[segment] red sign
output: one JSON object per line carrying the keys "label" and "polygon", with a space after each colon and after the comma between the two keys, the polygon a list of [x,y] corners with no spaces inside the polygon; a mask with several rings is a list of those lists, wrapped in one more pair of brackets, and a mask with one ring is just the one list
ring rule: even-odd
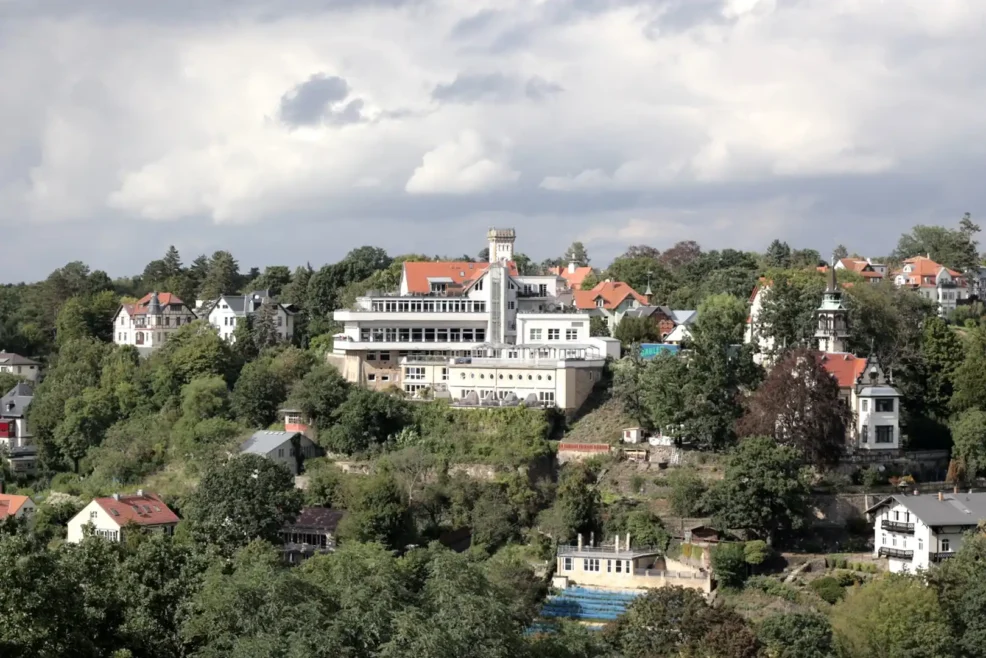
{"label": "red sign", "polygon": [[11,425],[10,421],[0,421],[0,438],[10,438],[11,427],[9,426]]}

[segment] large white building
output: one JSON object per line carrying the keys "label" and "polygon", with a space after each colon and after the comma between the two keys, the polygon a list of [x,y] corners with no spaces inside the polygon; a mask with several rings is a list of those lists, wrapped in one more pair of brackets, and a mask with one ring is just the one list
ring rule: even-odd
{"label": "large white building", "polygon": [[565,278],[557,275],[521,276],[512,260],[516,233],[511,229],[491,229],[488,234],[490,262],[404,262],[399,291],[370,294],[357,300],[355,308],[336,311],[333,319],[343,324],[343,331],[334,337],[333,353],[329,357],[349,381],[382,391],[395,387],[411,395],[431,394],[448,397],[459,405],[496,406],[525,402],[570,409],[578,408],[600,377],[606,357],[619,357],[619,344],[612,339],[590,337],[590,314],[577,308]]}
{"label": "large white building", "polygon": [[930,259],[930,257],[919,256],[905,260],[900,270],[894,273],[893,280],[898,287],[907,287],[916,291],[930,301],[936,304],[942,317],[947,317],[962,302],[967,300],[975,287],[959,272],[949,269]]}
{"label": "large white building", "polygon": [[136,346],[141,352],[149,352],[161,347],[178,328],[195,320],[197,316],[184,302],[172,293],[164,293],[153,292],[146,295],[135,303],[121,305],[113,319],[113,336],[115,344]]}
{"label": "large white building", "polygon": [[274,301],[267,289],[242,295],[224,295],[217,300],[204,303],[199,306],[203,315],[208,318],[209,323],[216,328],[222,338],[230,342],[235,342],[234,332],[237,326],[251,318],[255,323],[265,304],[273,304],[276,329],[280,341],[290,341],[294,335],[296,311],[289,306]]}
{"label": "large white building", "polygon": [[898,495],[887,498],[866,511],[874,520],[874,555],[888,558],[889,571],[915,573],[951,557],[961,547],[965,534],[986,520],[986,493],[962,493],[957,491],[950,494]]}

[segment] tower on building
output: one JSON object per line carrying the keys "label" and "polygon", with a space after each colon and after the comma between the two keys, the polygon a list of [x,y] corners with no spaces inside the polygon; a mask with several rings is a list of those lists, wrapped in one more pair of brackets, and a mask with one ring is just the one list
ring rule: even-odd
{"label": "tower on building", "polygon": [[490,228],[488,233],[489,249],[489,262],[493,263],[513,260],[514,250],[514,245],[516,238],[516,233],[514,229],[504,229]]}
{"label": "tower on building", "polygon": [[818,351],[825,353],[846,353],[846,342],[849,336],[847,318],[848,312],[842,301],[843,293],[837,282],[833,258],[833,264],[828,268],[829,279],[821,305],[816,311],[817,325],[815,336],[818,341]]}

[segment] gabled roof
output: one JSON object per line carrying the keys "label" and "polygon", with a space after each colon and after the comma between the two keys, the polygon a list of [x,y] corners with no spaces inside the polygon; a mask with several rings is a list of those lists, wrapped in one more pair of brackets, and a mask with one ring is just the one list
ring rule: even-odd
{"label": "gabled roof", "polygon": [[941,501],[938,494],[904,495],[894,495],[886,498],[866,511],[872,513],[887,505],[898,503],[906,508],[927,526],[973,526],[986,519],[986,493],[959,493],[957,494],[941,494]]}
{"label": "gabled roof", "polygon": [[627,297],[631,297],[642,305],[648,304],[646,298],[638,293],[627,284],[622,282],[604,281],[587,291],[583,290],[574,291],[574,302],[576,307],[580,309],[590,309],[598,307],[597,299],[602,298],[604,302],[602,307],[611,310],[619,306]]}
{"label": "gabled roof", "polygon": [[571,272],[567,266],[553,267],[548,269],[549,274],[560,276],[566,280],[570,288],[576,290],[581,289],[582,282],[589,274],[593,272],[593,268],[589,266],[575,268]]}
{"label": "gabled roof", "polygon": [[15,495],[9,494],[0,494],[0,519],[15,516],[18,512],[30,499],[28,496]]}
{"label": "gabled roof", "polygon": [[[409,293],[425,294],[431,292],[430,280],[449,278],[454,285],[465,287],[483,275],[490,266],[488,262],[447,261],[434,262],[419,261],[406,261],[403,265],[403,276]],[[508,273],[512,276],[519,276],[516,263],[511,261],[507,263]]]}
{"label": "gabled roof", "polygon": [[40,366],[40,363],[31,359],[22,356],[15,353],[8,353],[4,351],[0,351],[0,364],[4,365],[19,366],[27,365],[28,366]]}
{"label": "gabled roof", "polygon": [[302,434],[301,432],[293,431],[268,431],[264,430],[255,432],[252,436],[240,445],[240,452],[265,456],[285,443],[294,437]]}
{"label": "gabled roof", "polygon": [[903,261],[905,265],[911,265],[911,272],[905,272],[903,268],[893,273],[893,277],[902,276],[908,285],[922,285],[924,277],[937,277],[942,270],[947,272],[954,277],[962,277],[961,273],[947,268],[927,257],[923,256],[917,256]]}
{"label": "gabled roof", "polygon": [[847,353],[821,353],[817,356],[823,368],[837,380],[840,388],[852,388],[864,372],[868,363],[868,359]]}
{"label": "gabled roof", "polygon": [[658,313],[662,314],[677,325],[692,325],[697,318],[697,311],[693,310],[674,310],[666,306],[641,306],[627,311],[627,315],[634,317],[651,317]]}
{"label": "gabled roof", "polygon": [[33,399],[33,385],[23,381],[18,383],[0,399],[0,416],[5,417],[23,417],[26,413],[28,407],[31,403]]}
{"label": "gabled roof", "polygon": [[121,527],[130,523],[145,526],[176,524],[180,521],[177,516],[157,495],[140,493],[140,495],[114,497],[96,498],[93,501],[109,514]]}
{"label": "gabled roof", "polygon": [[[148,306],[154,294],[153,292],[147,294],[134,303],[121,305],[117,313],[121,310],[126,310],[130,316],[139,315],[143,315],[147,313]],[[182,300],[172,293],[166,292],[156,293],[158,298],[159,303],[162,308],[173,305],[185,305]]]}
{"label": "gabled roof", "polygon": [[329,533],[334,533],[339,523],[345,514],[345,510],[321,507],[307,507],[302,509],[301,513],[293,523],[287,524],[286,529],[309,529]]}

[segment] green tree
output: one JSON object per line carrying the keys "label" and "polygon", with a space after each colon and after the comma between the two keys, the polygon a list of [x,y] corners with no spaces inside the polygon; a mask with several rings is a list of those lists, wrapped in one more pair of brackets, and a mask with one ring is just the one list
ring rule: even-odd
{"label": "green tree", "polygon": [[764,259],[765,265],[769,268],[787,268],[791,266],[791,247],[785,242],[776,239],[771,242],[764,255]]}
{"label": "green tree", "polygon": [[940,317],[934,316],[925,320],[921,346],[921,353],[923,364],[926,409],[935,417],[942,419],[948,416],[949,403],[953,395],[955,374],[962,361],[963,351],[961,342],[953,330]]}
{"label": "green tree", "polygon": [[73,297],[65,301],[58,312],[56,323],[56,339],[59,346],[71,341],[92,337],[89,326],[87,310],[81,298]]}
{"label": "green tree", "polygon": [[225,294],[235,293],[237,287],[237,283],[239,276],[239,265],[230,252],[226,251],[216,251],[211,258],[199,291],[199,296],[205,299],[216,299]]}
{"label": "green tree", "polygon": [[388,395],[364,389],[352,389],[344,403],[337,407],[333,415],[334,425],[318,440],[331,449],[349,454],[364,452],[373,446],[384,442],[390,437],[400,432],[411,420],[410,411],[406,402]]}
{"label": "green tree", "polygon": [[277,321],[279,305],[272,300],[268,299],[261,306],[260,310],[255,319],[252,330],[253,334],[253,340],[258,350],[260,350],[277,345],[281,340],[280,336],[278,332]]}
{"label": "green tree", "polygon": [[936,594],[946,620],[950,627],[958,649],[957,654],[960,658],[971,658],[981,654],[986,631],[986,536],[979,533],[966,537],[955,556],[932,569],[928,575],[929,583]]}
{"label": "green tree", "polygon": [[678,658],[682,656],[714,656],[718,658],[753,658],[759,654],[759,643],[753,633],[736,613],[727,609],[710,607],[698,592],[680,587],[666,587],[648,591],[634,600],[623,615],[607,626],[603,633],[603,639],[615,655],[625,658]]}
{"label": "green tree", "polygon": [[211,418],[228,418],[230,409],[229,390],[224,379],[215,375],[195,378],[183,387],[181,393],[181,409],[183,417],[197,422]]}
{"label": "green tree", "polygon": [[953,458],[958,459],[964,467],[967,477],[975,478],[981,473],[986,473],[986,411],[979,409],[968,409],[957,416],[952,422]]}
{"label": "green tree", "polygon": [[290,269],[286,266],[267,266],[261,275],[249,283],[249,290],[244,289],[244,292],[249,292],[257,290],[267,290],[271,296],[276,298],[280,296],[286,287],[291,283],[292,276]]}
{"label": "green tree", "polygon": [[272,361],[267,357],[248,363],[243,369],[234,387],[231,398],[231,407],[236,416],[249,426],[265,428],[276,421],[279,410],[287,395],[285,382],[279,377],[274,375],[271,369]]}
{"label": "green tree", "polygon": [[769,658],[835,658],[831,625],[826,617],[817,613],[794,612],[770,615],[761,624],[757,635],[765,648]]}
{"label": "green tree", "polygon": [[721,543],[712,548],[710,556],[712,569],[719,584],[725,587],[737,588],[742,586],[748,575],[748,567],[746,562],[744,545],[739,543]]}
{"label": "green tree", "polygon": [[564,263],[574,262],[578,267],[588,267],[590,260],[586,249],[582,242],[576,241],[570,246],[563,259]]}
{"label": "green tree", "polygon": [[847,258],[849,255],[848,249],[841,243],[837,245],[833,251],[833,257],[838,261]]}
{"label": "green tree", "polygon": [[666,550],[670,540],[670,536],[662,520],[654,513],[637,505],[617,510],[607,521],[605,525],[605,536],[622,535],[629,533],[635,546],[640,547],[655,547],[662,551]]}
{"label": "green tree", "polygon": [[703,498],[708,488],[702,479],[693,471],[681,469],[676,469],[668,476],[668,483],[671,489],[668,500],[673,514],[680,517],[695,517],[703,513]]}
{"label": "green tree", "polygon": [[81,396],[71,398],[66,402],[64,417],[55,430],[53,438],[59,450],[64,457],[72,462],[74,471],[79,473],[79,463],[89,449],[99,445],[102,441],[106,431],[116,418],[114,400],[100,388],[90,387],[83,390]]}
{"label": "green tree", "polygon": [[807,510],[810,490],[804,473],[799,452],[790,446],[777,445],[770,438],[758,437],[744,440],[730,457],[723,479],[715,484],[708,492],[707,504],[713,513],[713,520],[717,527],[749,530],[773,544],[780,534],[802,527]]}
{"label": "green tree", "polygon": [[970,213],[966,213],[960,222],[959,229],[950,229],[939,226],[916,225],[910,233],[901,236],[896,249],[893,254],[893,259],[902,260],[917,256],[928,256],[933,260],[947,267],[962,271],[971,269],[977,266],[979,262],[977,243],[974,238],[980,231],[980,227],[972,222]]}
{"label": "green tree", "polygon": [[289,283],[284,286],[281,291],[280,296],[283,303],[302,306],[306,303],[309,282],[313,273],[311,266],[307,265],[308,266],[298,267],[294,272]]}
{"label": "green tree", "polygon": [[986,330],[977,328],[968,332],[965,343],[964,358],[955,371],[953,382],[954,391],[950,405],[953,411],[960,412],[973,408],[986,409]]}
{"label": "green tree", "polygon": [[933,658],[943,658],[954,655],[955,638],[951,634],[947,620],[934,590],[927,587],[919,577],[891,574],[872,581],[852,592],[834,607],[830,616],[839,654],[856,658],[879,658],[903,654]]}
{"label": "green tree", "polygon": [[600,494],[596,484],[596,478],[590,468],[583,464],[568,464],[561,473],[554,503],[542,516],[541,526],[558,542],[572,541],[578,533],[586,536],[600,529],[602,507]]}
{"label": "green tree", "polygon": [[393,549],[401,549],[413,540],[413,529],[409,507],[396,481],[388,474],[381,474],[370,477],[349,480],[345,499],[346,515],[340,523],[338,533],[340,541],[367,542],[376,542]]}
{"label": "green tree", "polygon": [[605,317],[594,316],[590,318],[590,337],[610,337],[611,335],[608,323]]}
{"label": "green tree", "polygon": [[649,318],[624,316],[616,327],[613,336],[619,340],[625,350],[635,344],[646,343],[659,343],[662,339],[660,330],[656,323]]}
{"label": "green tree", "polygon": [[229,553],[257,539],[275,543],[279,542],[279,532],[288,523],[294,521],[301,508],[302,493],[294,487],[294,479],[289,470],[282,465],[257,455],[242,454],[223,463],[214,465],[206,470],[198,486],[188,497],[182,511],[194,537],[205,543],[212,543]]}

